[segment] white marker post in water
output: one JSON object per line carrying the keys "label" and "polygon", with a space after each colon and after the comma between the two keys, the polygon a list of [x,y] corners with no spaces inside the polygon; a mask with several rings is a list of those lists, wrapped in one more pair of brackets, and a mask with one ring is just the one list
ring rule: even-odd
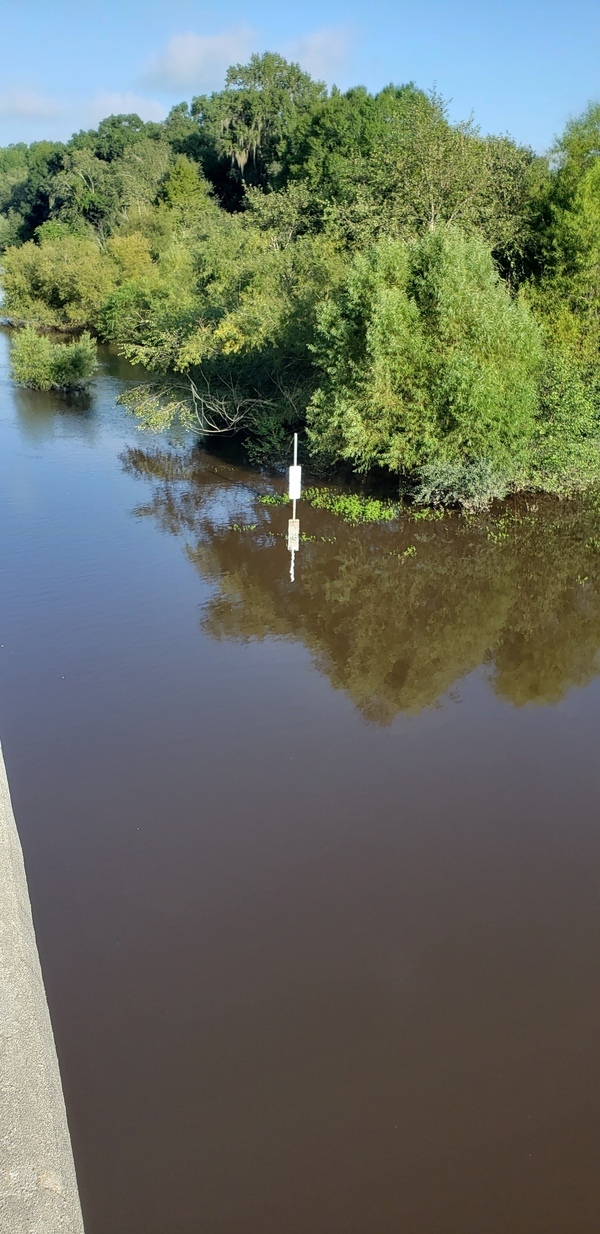
{"label": "white marker post in water", "polygon": [[289,469],[289,497],[293,505],[292,518],[288,522],[288,548],[291,554],[290,580],[294,582],[295,572],[295,554],[299,548],[299,521],[296,517],[296,502],[301,496],[301,466],[297,464],[298,442],[298,434],[294,433],[294,463]]}

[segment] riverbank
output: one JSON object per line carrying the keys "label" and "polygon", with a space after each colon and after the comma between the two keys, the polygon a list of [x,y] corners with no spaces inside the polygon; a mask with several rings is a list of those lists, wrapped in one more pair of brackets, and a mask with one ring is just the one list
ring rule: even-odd
{"label": "riverbank", "polygon": [[38,954],[22,852],[14,817],[2,754],[0,748],[0,996],[3,1012],[0,1024],[0,1039],[2,1058],[0,1120],[0,1143],[2,1147],[2,1164],[0,1168],[0,1227],[9,1234],[83,1234],[82,1219],[57,1057]]}

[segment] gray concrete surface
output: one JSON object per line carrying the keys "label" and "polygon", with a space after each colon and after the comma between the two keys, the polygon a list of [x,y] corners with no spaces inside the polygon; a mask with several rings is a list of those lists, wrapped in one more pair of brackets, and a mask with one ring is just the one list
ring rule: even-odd
{"label": "gray concrete surface", "polygon": [[37,949],[22,853],[12,808],[2,753],[0,750],[0,1234],[82,1234],[83,1226],[57,1057]]}

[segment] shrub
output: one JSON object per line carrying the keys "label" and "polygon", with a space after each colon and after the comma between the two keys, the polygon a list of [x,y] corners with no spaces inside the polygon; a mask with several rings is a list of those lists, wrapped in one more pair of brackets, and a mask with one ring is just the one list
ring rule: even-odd
{"label": "shrub", "polygon": [[503,499],[507,494],[511,486],[509,478],[485,457],[467,463],[438,460],[425,464],[420,471],[418,481],[412,493],[413,498],[417,504],[440,506],[460,506],[471,512],[486,509],[494,499]]}
{"label": "shrub", "polygon": [[380,465],[400,473],[410,473],[437,462],[464,468],[485,457],[495,470],[504,471],[516,451],[533,433],[538,401],[537,388],[543,353],[542,334],[525,304],[512,298],[497,274],[490,252],[482,240],[442,226],[411,245],[389,240],[379,242],[367,255],[357,257],[342,291],[325,302],[320,311],[315,352],[324,377],[309,407],[309,434],[314,452],[349,460],[359,471]]}
{"label": "shrub", "polygon": [[43,390],[80,387],[90,380],[96,369],[96,346],[89,333],[85,333],[78,339],[66,344],[54,343],[46,336],[38,335],[34,327],[28,327],[17,333],[11,352],[11,363],[14,380],[30,388]]}
{"label": "shrub", "polygon": [[600,480],[600,428],[594,380],[584,382],[573,359],[567,355],[555,352],[548,356],[541,377],[539,389],[539,408],[534,436],[529,446],[525,463],[529,487],[567,495]]}

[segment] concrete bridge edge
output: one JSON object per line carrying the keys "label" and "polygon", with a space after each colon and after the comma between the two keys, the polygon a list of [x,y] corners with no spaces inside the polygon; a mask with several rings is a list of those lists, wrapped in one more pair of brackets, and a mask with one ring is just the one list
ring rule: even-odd
{"label": "concrete bridge edge", "polygon": [[22,851],[13,811],[2,751],[0,746],[0,1234],[83,1234],[83,1224],[57,1055],[37,947]]}

